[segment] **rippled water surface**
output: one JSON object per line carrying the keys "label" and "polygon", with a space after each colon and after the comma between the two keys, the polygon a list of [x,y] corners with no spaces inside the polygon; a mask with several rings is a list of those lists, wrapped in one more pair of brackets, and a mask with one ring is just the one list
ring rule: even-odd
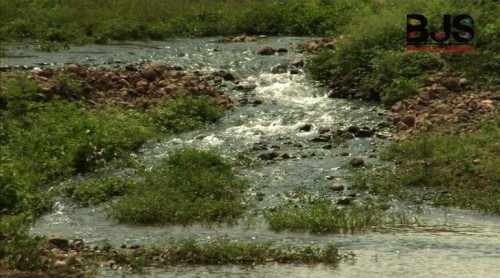
{"label": "rippled water surface", "polygon": [[[351,140],[328,148],[325,143],[309,142],[317,136],[319,128],[343,129],[352,125],[374,127],[383,120],[378,114],[382,110],[374,105],[352,101],[326,98],[321,90],[303,74],[271,73],[274,67],[285,64],[301,54],[290,52],[286,54],[265,57],[256,55],[255,51],[261,46],[287,47],[306,38],[268,38],[267,40],[250,43],[219,44],[213,39],[188,39],[159,42],[123,44],[102,46],[94,45],[75,47],[59,52],[41,53],[20,45],[9,45],[11,58],[2,58],[2,64],[40,67],[46,64],[60,65],[71,62],[97,66],[122,67],[126,64],[142,61],[168,63],[182,66],[189,70],[210,70],[227,69],[235,73],[242,82],[256,84],[255,90],[246,93],[233,90],[234,84],[228,82],[224,88],[234,100],[244,97],[261,100],[263,104],[243,106],[230,113],[219,123],[208,129],[164,138],[158,142],[149,142],[136,154],[143,163],[153,163],[174,148],[187,145],[203,148],[217,148],[228,157],[244,154],[255,157],[264,151],[251,150],[255,144],[263,144],[282,153],[286,153],[294,158],[241,170],[240,175],[250,180],[252,185],[247,194],[265,193],[265,199],[255,205],[256,209],[282,202],[284,193],[300,189],[315,194],[331,194],[324,187],[333,182],[341,182],[349,186],[343,167],[353,156],[363,156],[368,163],[381,163],[376,156],[389,141],[377,138]],[[356,259],[331,266],[280,265],[274,264],[255,266],[182,266],[159,270],[151,269],[141,274],[124,271],[102,270],[98,274],[107,277],[369,277],[500,277],[500,218],[466,211],[425,208],[418,217],[420,225],[355,235],[318,235],[306,233],[272,232],[262,223],[248,229],[243,225],[234,227],[170,226],[150,227],[123,225],[106,218],[105,208],[81,208],[65,200],[59,200],[56,211],[41,218],[32,231],[39,234],[63,233],[70,238],[83,238],[87,244],[108,242],[115,245],[140,243],[144,245],[164,242],[169,238],[196,237],[202,239],[219,235],[227,235],[231,238],[297,244],[337,242],[342,251],[356,253]],[[314,127],[308,132],[298,131],[299,126],[309,122]]]}

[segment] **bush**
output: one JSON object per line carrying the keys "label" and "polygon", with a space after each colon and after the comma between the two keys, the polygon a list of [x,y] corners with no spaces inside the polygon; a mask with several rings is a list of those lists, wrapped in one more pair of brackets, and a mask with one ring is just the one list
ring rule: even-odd
{"label": "bush", "polygon": [[29,229],[32,221],[27,217],[23,215],[17,216],[0,216],[0,269],[14,269],[24,271],[46,271],[52,267],[55,260],[54,256],[45,250],[48,244],[45,238],[29,235]]}
{"label": "bush", "polygon": [[155,125],[157,125],[164,132],[182,132],[206,126],[217,121],[226,111],[218,105],[214,99],[203,96],[195,97],[186,97],[184,96],[165,103],[161,106],[155,107],[148,111]]}
{"label": "bush", "polygon": [[112,204],[110,212],[111,216],[123,222],[142,223],[171,223],[188,224],[194,222],[210,223],[215,222],[226,222],[231,223],[243,213],[244,209],[242,202],[241,191],[245,185],[243,181],[235,177],[230,165],[214,151],[204,151],[188,148],[183,148],[171,154],[151,171],[145,171],[140,175],[144,182],[138,185],[128,194],[119,198]]}

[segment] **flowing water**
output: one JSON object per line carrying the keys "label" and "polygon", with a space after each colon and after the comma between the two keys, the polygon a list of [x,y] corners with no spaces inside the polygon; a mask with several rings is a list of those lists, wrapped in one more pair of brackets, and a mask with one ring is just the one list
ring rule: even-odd
{"label": "flowing water", "polygon": [[[12,57],[2,58],[1,65],[39,67],[48,64],[59,65],[70,62],[98,66],[121,67],[129,63],[145,61],[180,65],[187,69],[204,71],[226,69],[234,73],[242,83],[256,85],[255,89],[249,92],[234,91],[234,84],[227,82],[222,89],[227,91],[234,100],[245,98],[262,101],[260,105],[245,105],[230,113],[219,123],[207,129],[166,137],[159,141],[147,143],[136,155],[143,164],[153,164],[174,148],[187,145],[199,148],[217,148],[230,159],[242,154],[253,157],[271,150],[288,154],[292,158],[273,162],[261,162],[256,166],[244,168],[239,174],[252,182],[247,194],[252,201],[257,193],[265,193],[264,198],[252,205],[255,210],[285,201],[291,192],[304,191],[314,195],[335,194],[325,188],[329,183],[340,182],[349,186],[344,167],[352,157],[361,156],[367,163],[380,164],[377,156],[381,148],[391,142],[377,137],[334,143],[311,142],[318,134],[319,128],[328,128],[334,131],[355,125],[373,128],[383,120],[379,115],[382,110],[375,105],[353,101],[327,98],[321,90],[303,74],[272,73],[300,54],[292,52],[271,56],[259,56],[254,53],[261,46],[286,47],[293,43],[302,42],[306,38],[269,38],[262,42],[219,44],[212,39],[189,39],[158,42],[122,44],[104,46],[94,45],[75,47],[60,52],[46,53],[37,52],[21,44],[8,46]],[[256,266],[183,266],[164,269],[149,269],[142,273],[130,273],[124,270],[103,270],[98,273],[105,277],[370,277],[500,277],[500,218],[461,210],[425,208],[418,216],[420,225],[392,229],[388,231],[351,235],[319,235],[307,233],[272,232],[257,218],[249,230],[245,225],[233,227],[173,226],[132,226],[117,223],[107,218],[102,207],[82,208],[66,200],[59,200],[55,212],[41,218],[33,229],[36,234],[63,233],[69,238],[82,238],[88,244],[107,242],[116,245],[164,243],[169,238],[195,237],[202,240],[218,235],[227,235],[231,238],[282,243],[306,244],[314,242],[321,245],[332,242],[338,243],[340,250],[355,253],[357,259],[332,266],[283,265],[271,264]],[[310,131],[299,131],[299,127],[305,124],[313,125]],[[256,150],[255,146],[264,146],[269,150]],[[349,190],[335,197],[353,193]],[[355,192],[359,198],[367,193]],[[388,131],[378,130],[382,136]]]}

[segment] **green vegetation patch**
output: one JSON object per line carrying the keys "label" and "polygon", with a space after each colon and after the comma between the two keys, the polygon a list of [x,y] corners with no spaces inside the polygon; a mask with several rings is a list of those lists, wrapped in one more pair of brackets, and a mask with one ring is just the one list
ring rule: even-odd
{"label": "green vegetation patch", "polygon": [[369,189],[373,192],[389,198],[394,197],[419,201],[428,201],[435,205],[453,206],[484,211],[499,214],[500,210],[500,150],[500,119],[497,115],[484,120],[480,125],[478,130],[472,133],[459,135],[446,135],[430,132],[413,139],[391,145],[387,152],[387,158],[395,160],[397,166],[355,175],[356,186],[361,189]]}
{"label": "green vegetation patch", "polygon": [[345,258],[351,257],[354,255],[340,253],[335,244],[329,244],[323,247],[312,245],[297,246],[293,245],[274,245],[270,242],[240,241],[229,239],[227,236],[211,238],[205,242],[200,242],[194,239],[189,239],[173,240],[164,247],[141,248],[130,252],[120,250],[85,255],[86,258],[92,261],[106,261],[113,260],[120,265],[128,265],[137,269],[148,266],[157,266],[157,267],[184,264],[218,265],[229,264],[259,264],[276,262],[279,263],[299,263],[314,264],[318,263],[333,264]]}
{"label": "green vegetation patch", "polygon": [[[2,81],[0,91],[0,194],[0,214],[9,213],[29,212],[38,215],[50,209],[51,205],[50,197],[54,193],[47,190],[57,182],[76,174],[85,173],[103,167],[108,167],[110,162],[120,159],[128,160],[129,153],[139,148],[145,141],[166,132],[179,132],[201,127],[214,122],[224,114],[224,109],[219,107],[215,101],[206,97],[181,97],[167,102],[163,105],[144,111],[139,111],[101,106],[89,111],[77,102],[70,102],[46,92],[37,84],[23,76],[12,79],[4,79],[1,75]],[[129,186],[110,181],[103,181],[102,185],[90,184],[75,189],[69,194],[86,204],[94,204],[108,199]],[[82,89],[68,75],[58,80],[62,93],[79,93]]]}
{"label": "green vegetation patch", "polygon": [[242,197],[242,191],[246,185],[244,181],[235,177],[231,164],[214,151],[205,151],[189,148],[183,148],[172,153],[150,171],[144,170],[140,175],[143,181],[135,186],[129,193],[112,203],[110,211],[111,216],[123,222],[151,224],[156,223],[169,223],[188,224],[194,222],[210,223],[215,222],[223,222],[232,223],[241,216],[245,209]]}
{"label": "green vegetation patch", "polygon": [[161,128],[162,131],[167,132],[181,132],[203,127],[216,122],[221,117],[225,114],[225,109],[218,105],[217,104],[215,99],[203,96],[197,97],[189,97],[184,96],[176,98],[174,101],[166,101],[163,105],[151,108],[148,113],[155,125]]}
{"label": "green vegetation patch", "polygon": [[[405,1],[387,0],[385,1],[374,1],[369,5],[358,5],[360,7],[343,30],[336,44],[336,49],[319,53],[308,63],[308,70],[312,77],[327,83],[333,88],[336,95],[342,97],[349,96],[349,92],[354,89],[369,93],[370,97],[388,106],[410,95],[414,95],[427,77],[441,70],[470,79],[476,86],[498,88],[500,81],[496,72],[500,71],[500,45],[498,37],[500,23],[497,15],[500,11],[500,5],[487,1],[453,1],[449,0],[431,1]],[[448,53],[414,53],[406,51],[406,25],[405,16],[409,13],[421,13],[427,17],[432,28],[439,29],[443,14],[458,14],[466,12],[472,16],[477,24],[473,42],[476,52]]]}
{"label": "green vegetation patch", "polygon": [[337,205],[335,201],[325,198],[301,198],[299,202],[280,205],[272,209],[268,209],[264,212],[264,216],[269,225],[272,230],[277,231],[287,230],[292,231],[307,231],[315,233],[353,233],[381,226],[385,223],[386,217],[381,205],[369,204],[363,205],[353,204],[345,207]]}
{"label": "green vegetation patch", "polygon": [[126,40],[163,39],[172,37],[213,36],[268,34],[266,35],[322,35],[331,34],[345,26],[351,16],[363,7],[368,6],[364,0],[351,1],[347,0],[330,1],[320,0],[281,1],[253,0],[173,0],[169,1],[159,0],[150,0],[144,3],[133,0],[116,0],[109,2],[94,0],[81,1],[75,0],[44,0],[40,1],[22,0],[0,0],[0,40],[38,39],[42,50],[50,50],[58,48],[53,42],[65,42],[80,43],[91,42],[106,43],[112,40]]}

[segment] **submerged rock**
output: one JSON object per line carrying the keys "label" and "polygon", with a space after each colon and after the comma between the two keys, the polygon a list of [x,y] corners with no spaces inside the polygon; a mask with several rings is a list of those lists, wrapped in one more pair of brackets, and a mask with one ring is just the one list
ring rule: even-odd
{"label": "submerged rock", "polygon": [[349,165],[353,167],[360,167],[364,165],[365,165],[365,163],[363,159],[358,157],[354,158],[353,158],[349,161]]}

